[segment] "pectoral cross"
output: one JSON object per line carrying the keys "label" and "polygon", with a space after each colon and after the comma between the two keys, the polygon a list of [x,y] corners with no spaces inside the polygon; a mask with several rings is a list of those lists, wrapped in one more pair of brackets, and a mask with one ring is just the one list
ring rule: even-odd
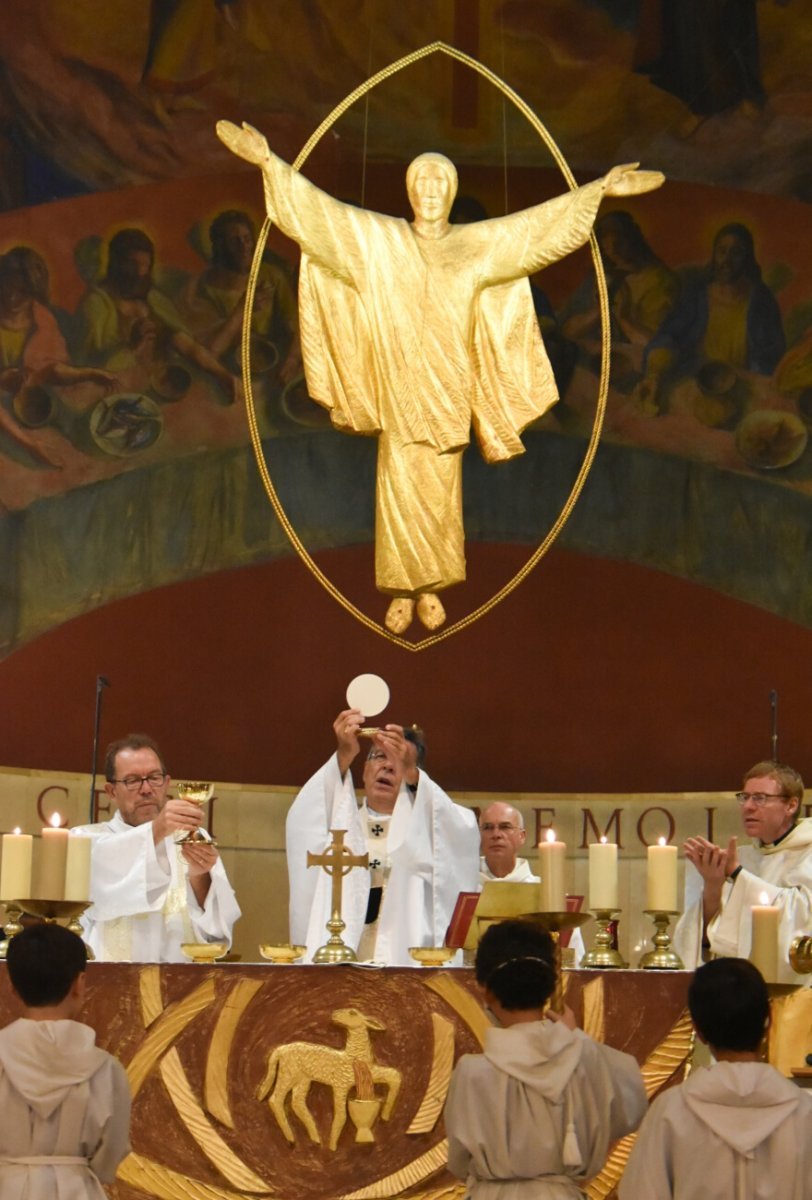
{"label": "pectoral cross", "polygon": [[357,960],[355,952],[345,944],[340,936],[346,925],[341,916],[343,877],[356,867],[369,867],[369,854],[353,855],[350,849],[343,844],[347,830],[330,830],[332,842],[321,855],[307,852],[307,867],[322,867],[332,878],[331,917],[325,926],[331,935],[327,943],[316,951],[313,957],[313,963],[337,963]]}

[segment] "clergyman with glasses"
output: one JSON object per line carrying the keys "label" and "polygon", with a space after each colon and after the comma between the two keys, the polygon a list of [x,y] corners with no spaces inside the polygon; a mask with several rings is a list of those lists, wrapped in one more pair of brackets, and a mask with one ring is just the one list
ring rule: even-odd
{"label": "clergyman with glasses", "polygon": [[720,847],[700,836],[687,839],[684,846],[687,861],[685,910],[676,928],[674,945],[689,970],[711,957],[728,956],[747,958],[751,949],[751,907],[765,904],[779,907],[779,982],[810,986],[812,977],[795,974],[788,961],[789,948],[794,938],[812,930],[812,818],[801,817],[805,784],[795,769],[773,761],[761,761],[745,774],[741,791],[736,794],[745,835],[752,840],[752,845],[739,847],[737,837],[731,837],[726,847]]}
{"label": "clergyman with glasses", "polygon": [[70,832],[92,836],[91,905],[83,918],[86,939],[99,961],[183,962],[182,943],[231,940],[233,926],[241,913],[216,847],[207,840],[178,842],[175,835],[200,829],[203,818],[202,809],[189,801],[167,796],[171,782],[161,751],[152,738],[142,734],[132,734],[109,745],[105,757],[105,790],[118,809],[110,821],[77,828]]}
{"label": "clergyman with glasses", "polygon": [[307,852],[321,855],[330,842],[330,830],[346,829],[345,844],[355,856],[369,852],[369,869],[354,868],[344,877],[342,894],[343,940],[364,961],[377,961],[392,965],[415,966],[409,947],[442,945],[460,891],[479,891],[479,836],[474,812],[453,802],[423,769],[424,745],[415,730],[388,723],[363,744],[369,747],[363,767],[363,799],[357,799],[350,767],[362,752],[359,734],[365,720],[358,708],[342,711],[333,723],[337,750],[297,795],[288,813],[286,832],[290,896],[290,941],[307,946],[306,961],[327,940],[326,923],[331,914],[331,879],[322,868],[307,868]]}

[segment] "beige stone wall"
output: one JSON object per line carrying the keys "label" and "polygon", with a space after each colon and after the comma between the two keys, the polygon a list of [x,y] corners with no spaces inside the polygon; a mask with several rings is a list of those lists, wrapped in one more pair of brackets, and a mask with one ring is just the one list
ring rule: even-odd
{"label": "beige stone wall", "polygon": [[[568,892],[584,895],[588,907],[587,845],[604,833],[619,844],[621,917],[620,948],[630,965],[635,966],[652,931],[650,922],[644,915],[646,888],[646,846],[662,836],[678,846],[691,834],[700,833],[721,844],[740,829],[737,805],[730,794],[709,792],[638,795],[567,794],[455,794],[453,799],[475,808],[495,799],[509,801],[523,812],[528,832],[528,848],[550,825],[569,848]],[[218,783],[208,816],[244,914],[236,928],[234,950],[246,962],[257,961],[259,942],[287,940],[287,876],[284,848],[284,818],[296,792],[291,788]],[[71,827],[89,822],[89,775],[0,769],[0,831],[7,832],[16,827],[36,835],[55,810]],[[590,946],[594,924],[584,928],[585,943]],[[812,815],[808,795],[804,815]],[[107,803],[102,792],[97,798],[100,805]],[[98,819],[107,819],[110,814],[101,810]],[[683,866],[680,854],[680,895]]]}

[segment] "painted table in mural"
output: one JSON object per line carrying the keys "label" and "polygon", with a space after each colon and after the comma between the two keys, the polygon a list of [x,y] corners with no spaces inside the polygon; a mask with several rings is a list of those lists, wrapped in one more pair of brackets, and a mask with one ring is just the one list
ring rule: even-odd
{"label": "painted table in mural", "polygon": [[[133,1096],[132,1153],[122,1165],[114,1191],[119,1200],[240,1200],[245,1197],[365,1199],[405,1196],[431,1200],[462,1195],[462,1188],[447,1172],[442,1110],[454,1062],[461,1054],[478,1051],[487,1023],[469,970],[397,969],[373,970],[355,967],[290,967],[234,964],[174,966],[90,964],[86,1018],[97,1030],[99,1043],[119,1056],[127,1069]],[[650,1096],[682,1077],[691,1042],[684,1001],[689,977],[686,973],[567,971],[566,996],[583,1027],[596,1037],[637,1056]],[[628,1156],[630,1139],[617,1144],[601,1176],[589,1188],[593,1200],[611,1195]],[[16,1015],[4,967],[0,972],[0,1024]]]}

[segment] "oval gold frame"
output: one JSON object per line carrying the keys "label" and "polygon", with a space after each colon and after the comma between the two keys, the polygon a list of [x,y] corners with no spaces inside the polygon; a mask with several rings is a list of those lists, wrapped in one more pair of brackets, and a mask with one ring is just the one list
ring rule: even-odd
{"label": "oval gold frame", "polygon": [[[272,222],[266,217],[258,236],[246,293],[242,340],[243,381],[251,440],[263,484],[282,528],[299,556],[314,576],[342,607],[364,625],[396,645],[413,652],[424,650],[467,628],[489,612],[520,585],[550,548],[568,519],[583,487],[594,460],[604,421],[609,379],[610,333],[607,285],[594,232],[590,232],[589,243],[596,274],[602,333],[601,369],[595,419],[584,458],[571,490],[558,516],[545,537],[520,570],[487,601],[465,617],[417,642],[412,642],[392,632],[363,613],[331,582],[314,561],[289,520],[270,477],[262,446],[254,405],[250,374],[250,342],[253,301],[262,257]],[[572,191],[578,186],[560,150],[542,123],[525,102],[501,79],[476,59],[442,42],[434,42],[398,60],[368,79],[336,106],[311,136],[293,163],[293,169],[299,170],[319,141],[349,107],[379,84],[401,70],[439,51],[469,67],[493,84],[527,119],[546,146]]]}

